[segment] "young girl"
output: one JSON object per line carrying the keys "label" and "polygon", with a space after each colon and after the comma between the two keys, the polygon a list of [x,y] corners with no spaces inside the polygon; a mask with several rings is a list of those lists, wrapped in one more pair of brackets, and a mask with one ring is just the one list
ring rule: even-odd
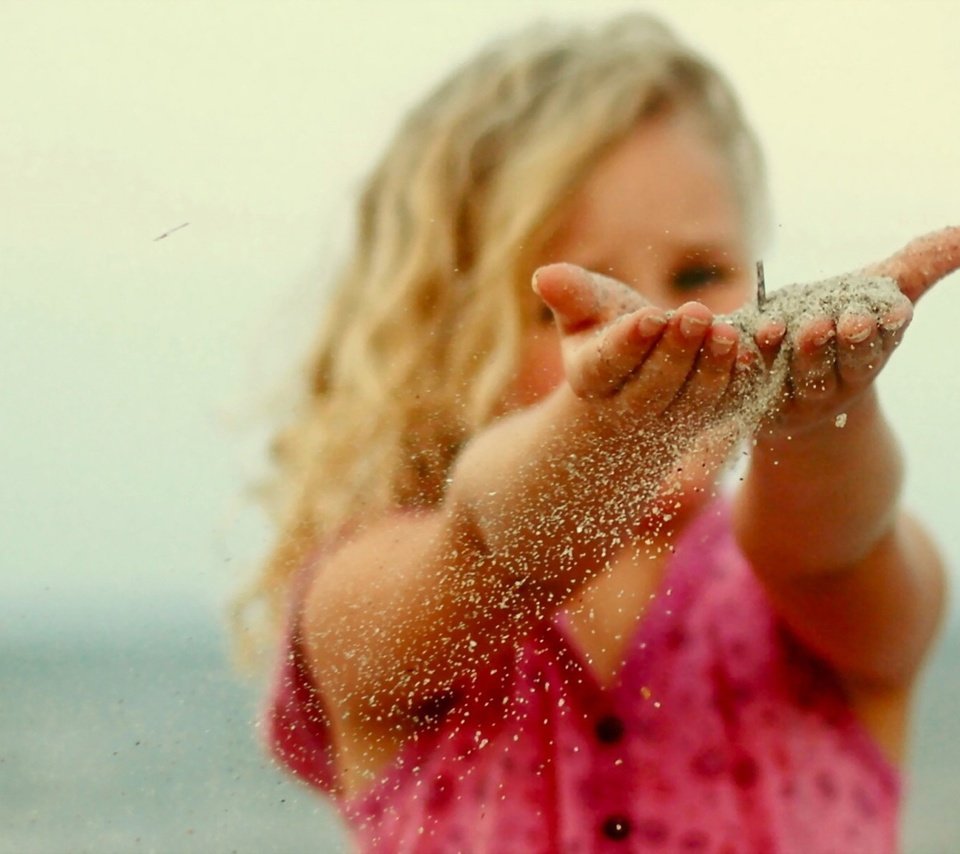
{"label": "young girl", "polygon": [[[898,506],[902,461],[874,391],[874,379],[900,340],[922,290],[960,264],[960,229],[929,237],[871,271],[895,279],[905,294],[872,308],[846,301],[800,320],[761,314],[748,334],[722,316],[751,300],[766,214],[758,148],[725,81],[659,23],[632,15],[595,30],[544,28],[502,41],[453,76],[408,117],[361,196],[355,249],[326,317],[301,412],[277,443],[286,524],[259,586],[283,613],[283,653],[267,709],[270,745],[283,764],[336,800],[362,851],[562,852],[567,851],[882,852],[894,850],[910,691],[943,609],[944,572],[924,529]],[[777,360],[787,372],[776,389],[781,403],[754,435],[748,471],[732,496],[717,497],[715,480],[751,377],[765,376]]]}

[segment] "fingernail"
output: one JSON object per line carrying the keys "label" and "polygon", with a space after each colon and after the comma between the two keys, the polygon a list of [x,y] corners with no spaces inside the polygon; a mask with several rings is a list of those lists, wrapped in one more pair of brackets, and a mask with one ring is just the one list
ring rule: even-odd
{"label": "fingernail", "polygon": [[637,327],[640,333],[646,337],[650,337],[656,334],[666,325],[667,321],[666,317],[662,314],[651,314],[645,316],[638,322]]}
{"label": "fingernail", "polygon": [[881,321],[881,326],[885,331],[892,332],[901,329],[906,323],[906,318],[887,318]]}
{"label": "fingernail", "polygon": [[762,330],[762,334],[758,336],[758,343],[764,346],[770,346],[781,341],[784,337],[786,333],[786,326],[778,322]]}
{"label": "fingernail", "polygon": [[813,345],[818,347],[823,346],[834,337],[835,331],[831,328],[812,338]]}
{"label": "fingernail", "polygon": [[713,336],[708,341],[708,348],[713,355],[724,355],[730,352],[736,343],[736,338],[720,337]]}
{"label": "fingernail", "polygon": [[685,337],[694,337],[702,333],[710,322],[699,317],[687,315],[682,315],[679,326],[681,334]]}
{"label": "fingernail", "polygon": [[872,331],[869,327],[846,335],[847,340],[851,343],[856,344],[866,341]]}

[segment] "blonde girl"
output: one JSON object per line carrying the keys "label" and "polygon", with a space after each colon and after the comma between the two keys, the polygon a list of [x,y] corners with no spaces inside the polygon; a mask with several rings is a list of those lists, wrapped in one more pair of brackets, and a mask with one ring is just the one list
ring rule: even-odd
{"label": "blonde girl", "polygon": [[[539,26],[497,43],[461,69],[408,116],[360,196],[354,249],[323,322],[299,413],[278,438],[276,500],[282,530],[257,588],[275,616],[283,649],[266,711],[271,748],[290,769],[335,799],[363,851],[889,851],[895,849],[901,760],[912,682],[938,624],[943,568],[929,539],[896,503],[903,467],[872,384],[911,319],[911,300],[960,263],[956,230],[930,238],[873,270],[900,284],[869,307],[843,303],[799,321],[763,317],[747,331],[725,317],[747,301],[767,218],[758,147],[724,78],[659,22],[632,14],[596,28]],[[786,365],[781,404],[756,437],[749,472],[733,496],[716,498],[717,442],[693,442],[740,407],[745,381],[778,362]]]}

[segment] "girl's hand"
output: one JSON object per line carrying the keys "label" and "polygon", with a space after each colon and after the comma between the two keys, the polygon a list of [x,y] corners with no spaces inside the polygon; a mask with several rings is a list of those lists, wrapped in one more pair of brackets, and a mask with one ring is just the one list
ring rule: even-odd
{"label": "girl's hand", "polygon": [[[854,405],[871,386],[900,342],[913,314],[912,305],[905,296],[888,308],[872,313],[866,309],[846,308],[836,316],[825,313],[807,320],[792,331],[782,402],[769,425],[769,436],[781,433],[795,434],[825,424],[834,426],[845,411]],[[771,362],[776,352],[771,341],[761,348],[766,358]]]}
{"label": "girl's hand", "polygon": [[653,305],[623,283],[570,264],[554,264],[539,269],[534,276],[534,289],[552,310],[560,334],[565,374],[572,391],[580,398],[600,402],[596,409],[617,428],[647,429],[677,424],[695,417],[706,426],[714,414],[720,412],[738,371],[750,369],[754,361],[753,352],[740,346],[740,334],[734,326],[715,317],[711,311],[698,302],[687,302],[671,313]]}
{"label": "girl's hand", "polygon": [[[845,410],[855,405],[873,383],[902,339],[913,315],[913,304],[939,280],[960,267],[960,228],[949,228],[917,239],[886,260],[861,270],[859,275],[891,278],[897,283],[903,296],[886,309],[875,313],[848,308],[835,316],[825,314],[809,319],[793,331],[784,402],[770,426],[772,434],[800,432],[826,424],[832,427]],[[781,342],[771,340],[758,342],[766,359],[771,362]]]}

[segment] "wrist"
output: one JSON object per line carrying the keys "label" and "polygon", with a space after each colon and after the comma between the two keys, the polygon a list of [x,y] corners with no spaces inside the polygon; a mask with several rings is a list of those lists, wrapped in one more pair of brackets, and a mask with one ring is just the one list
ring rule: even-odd
{"label": "wrist", "polygon": [[846,445],[862,440],[864,433],[876,429],[884,423],[876,390],[871,386],[861,394],[846,401],[843,405],[812,419],[790,419],[786,421],[778,421],[775,415],[769,424],[761,425],[754,438],[754,454],[788,454],[795,450],[809,453],[810,447]]}

